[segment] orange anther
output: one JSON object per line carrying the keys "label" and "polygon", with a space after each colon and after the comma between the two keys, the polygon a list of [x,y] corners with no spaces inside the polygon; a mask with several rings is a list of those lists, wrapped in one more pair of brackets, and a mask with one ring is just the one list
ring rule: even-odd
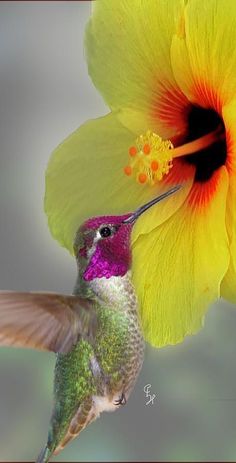
{"label": "orange anther", "polygon": [[137,148],[135,146],[131,146],[129,149],[129,152],[130,156],[135,156],[137,153]]}
{"label": "orange anther", "polygon": [[152,171],[157,171],[159,166],[158,162],[156,161],[152,161],[151,163],[151,167]]}
{"label": "orange anther", "polygon": [[150,146],[147,142],[143,147],[143,151],[145,154],[149,154],[151,150]]}
{"label": "orange anther", "polygon": [[125,166],[124,169],[124,173],[128,176],[130,176],[132,173],[132,167],[130,166]]}
{"label": "orange anther", "polygon": [[141,183],[145,183],[147,179],[147,175],[144,173],[140,173],[138,177],[138,181]]}

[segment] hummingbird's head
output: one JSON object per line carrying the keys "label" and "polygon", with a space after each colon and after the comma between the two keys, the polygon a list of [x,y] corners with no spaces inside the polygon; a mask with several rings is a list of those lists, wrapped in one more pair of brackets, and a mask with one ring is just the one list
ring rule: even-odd
{"label": "hummingbird's head", "polygon": [[102,277],[109,278],[113,276],[124,276],[130,268],[131,264],[131,249],[130,245],[131,233],[133,226],[140,215],[152,206],[163,199],[172,194],[180,188],[180,186],[176,186],[137,209],[135,212],[117,216],[100,216],[89,219],[82,224],[77,232],[74,243],[74,251],[79,267],[83,267],[83,278],[87,281]]}

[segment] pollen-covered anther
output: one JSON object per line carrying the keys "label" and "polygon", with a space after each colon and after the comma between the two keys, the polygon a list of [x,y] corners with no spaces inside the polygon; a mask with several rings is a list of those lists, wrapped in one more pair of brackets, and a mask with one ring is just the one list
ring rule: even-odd
{"label": "pollen-covered anther", "polygon": [[128,176],[130,176],[132,173],[132,167],[128,165],[124,167],[124,173]]}
{"label": "pollen-covered anther", "polygon": [[131,146],[129,149],[129,153],[131,157],[132,157],[136,156],[137,152],[137,148],[135,146]]}
{"label": "pollen-covered anther", "polygon": [[147,175],[145,173],[141,173],[138,175],[138,179],[139,183],[146,183],[147,179]]}
{"label": "pollen-covered anther", "polygon": [[138,183],[153,185],[161,181],[164,175],[167,175],[172,166],[172,149],[174,148],[172,144],[169,140],[163,140],[160,136],[148,130],[145,134],[140,135],[136,140],[134,145],[129,148],[129,165],[124,167],[124,171],[125,175],[134,177]]}

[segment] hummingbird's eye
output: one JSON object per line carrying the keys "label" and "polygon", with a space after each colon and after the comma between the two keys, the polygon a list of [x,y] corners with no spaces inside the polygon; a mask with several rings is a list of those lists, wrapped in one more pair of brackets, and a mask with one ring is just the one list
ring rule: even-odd
{"label": "hummingbird's eye", "polygon": [[101,228],[99,232],[101,236],[101,237],[105,238],[110,236],[112,235],[112,231],[110,227],[106,226],[102,228]]}

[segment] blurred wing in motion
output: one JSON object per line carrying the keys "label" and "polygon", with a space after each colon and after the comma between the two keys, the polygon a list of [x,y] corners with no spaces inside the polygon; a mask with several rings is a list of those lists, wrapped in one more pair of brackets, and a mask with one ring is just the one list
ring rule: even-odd
{"label": "blurred wing in motion", "polygon": [[76,296],[71,296],[49,293],[24,293],[0,291],[0,346],[15,346],[49,351],[66,353],[70,351],[80,336],[89,338],[94,336],[96,329],[96,313],[90,301]]}

